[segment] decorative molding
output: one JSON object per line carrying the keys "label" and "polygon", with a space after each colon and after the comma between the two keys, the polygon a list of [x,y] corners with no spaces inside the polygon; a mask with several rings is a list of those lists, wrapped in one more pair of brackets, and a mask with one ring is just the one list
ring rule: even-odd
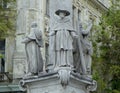
{"label": "decorative molding", "polygon": [[[55,84],[56,86],[62,84],[63,89],[65,88],[69,88],[65,86],[71,86],[69,85],[73,84],[73,81],[77,86],[78,84],[79,89],[82,85],[82,89],[86,91],[93,91],[97,88],[97,84],[96,81],[95,81],[92,79],[83,75],[78,75],[80,74],[72,72],[67,68],[65,69],[59,69],[58,72],[45,73],[41,74],[43,75],[35,76],[28,78],[20,80],[19,85],[19,86],[22,91],[26,91],[26,88],[28,91],[29,87],[35,86],[36,82],[38,85],[38,81],[40,85],[46,82],[46,85],[49,80],[49,84],[51,81],[53,85],[54,81],[56,84]],[[60,83],[59,81],[60,79]],[[65,76],[67,77],[64,77]]]}
{"label": "decorative molding", "polygon": [[65,89],[68,84],[70,79],[70,77],[71,69],[66,67],[61,67],[58,72],[60,80],[61,85],[62,85]]}
{"label": "decorative molding", "polygon": [[94,79],[91,85],[87,85],[87,90],[90,91],[95,91],[97,88],[97,83]]}

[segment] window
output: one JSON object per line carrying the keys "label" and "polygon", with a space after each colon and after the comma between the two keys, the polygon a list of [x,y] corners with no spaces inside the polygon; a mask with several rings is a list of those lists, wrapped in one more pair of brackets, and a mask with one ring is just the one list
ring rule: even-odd
{"label": "window", "polygon": [[5,62],[4,58],[5,52],[5,40],[0,40],[0,56],[1,54],[0,59],[0,72],[4,72],[5,70]]}

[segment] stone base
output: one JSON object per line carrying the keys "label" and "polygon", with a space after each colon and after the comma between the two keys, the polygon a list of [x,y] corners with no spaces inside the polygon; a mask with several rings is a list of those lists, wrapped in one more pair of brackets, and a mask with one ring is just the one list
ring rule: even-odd
{"label": "stone base", "polygon": [[88,79],[82,79],[82,76],[79,76],[79,75],[75,73],[71,73],[70,76],[70,78],[68,84],[65,86],[62,85],[61,82],[59,74],[56,71],[55,73],[51,73],[47,74],[49,73],[40,76],[22,80],[20,82],[20,86],[21,84],[22,88],[27,90],[27,93],[88,93],[96,88],[95,82],[92,81],[94,80]]}

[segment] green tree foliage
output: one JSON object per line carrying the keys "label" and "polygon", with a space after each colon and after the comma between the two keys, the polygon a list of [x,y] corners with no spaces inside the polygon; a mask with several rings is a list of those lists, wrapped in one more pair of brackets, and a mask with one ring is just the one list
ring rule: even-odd
{"label": "green tree foliage", "polygon": [[94,37],[95,37],[95,41],[93,41],[93,45],[95,50],[93,51],[97,51],[99,52],[95,52],[93,56],[93,75],[94,73],[93,78],[97,80],[98,84],[98,88],[96,93],[120,93],[120,0],[112,0],[115,2],[112,2],[113,4],[109,10],[102,16],[100,26],[97,26],[95,27],[96,31]]}
{"label": "green tree foliage", "polygon": [[15,5],[11,5],[16,1],[14,0],[0,0],[0,39],[5,37],[6,36],[7,36],[13,33],[14,29],[14,25],[15,27],[14,23],[16,23],[12,21],[15,19],[14,13],[15,11],[12,6],[16,6]]}

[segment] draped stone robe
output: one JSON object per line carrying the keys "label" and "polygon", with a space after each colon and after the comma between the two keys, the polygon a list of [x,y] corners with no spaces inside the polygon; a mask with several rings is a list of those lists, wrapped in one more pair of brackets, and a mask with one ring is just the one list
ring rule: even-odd
{"label": "draped stone robe", "polygon": [[90,31],[92,27],[93,24],[91,24],[93,23],[89,24],[86,30],[82,30],[81,33],[83,37],[84,38],[81,38],[82,47],[85,61],[87,73],[90,75],[91,73],[91,65],[92,59],[91,58],[93,51],[92,47],[92,43],[89,39]]}
{"label": "draped stone robe", "polygon": [[25,46],[27,61],[28,69],[27,73],[38,74],[38,72],[42,72],[43,70],[43,61],[41,53],[40,48],[41,47],[43,46],[42,39],[42,35],[41,31],[40,31],[36,28],[32,28],[30,33],[23,41],[24,44],[25,42]]}
{"label": "draped stone robe", "polygon": [[54,48],[52,48],[55,52],[56,53],[55,62],[54,66],[56,67],[60,67],[65,66],[73,67],[73,37],[77,35],[76,34],[75,31],[74,31],[70,21],[68,18],[63,18],[65,19],[58,19],[56,23],[53,27],[53,28],[50,33],[51,36],[54,36],[55,41],[54,39],[53,41],[55,42],[52,42],[52,47]]}

